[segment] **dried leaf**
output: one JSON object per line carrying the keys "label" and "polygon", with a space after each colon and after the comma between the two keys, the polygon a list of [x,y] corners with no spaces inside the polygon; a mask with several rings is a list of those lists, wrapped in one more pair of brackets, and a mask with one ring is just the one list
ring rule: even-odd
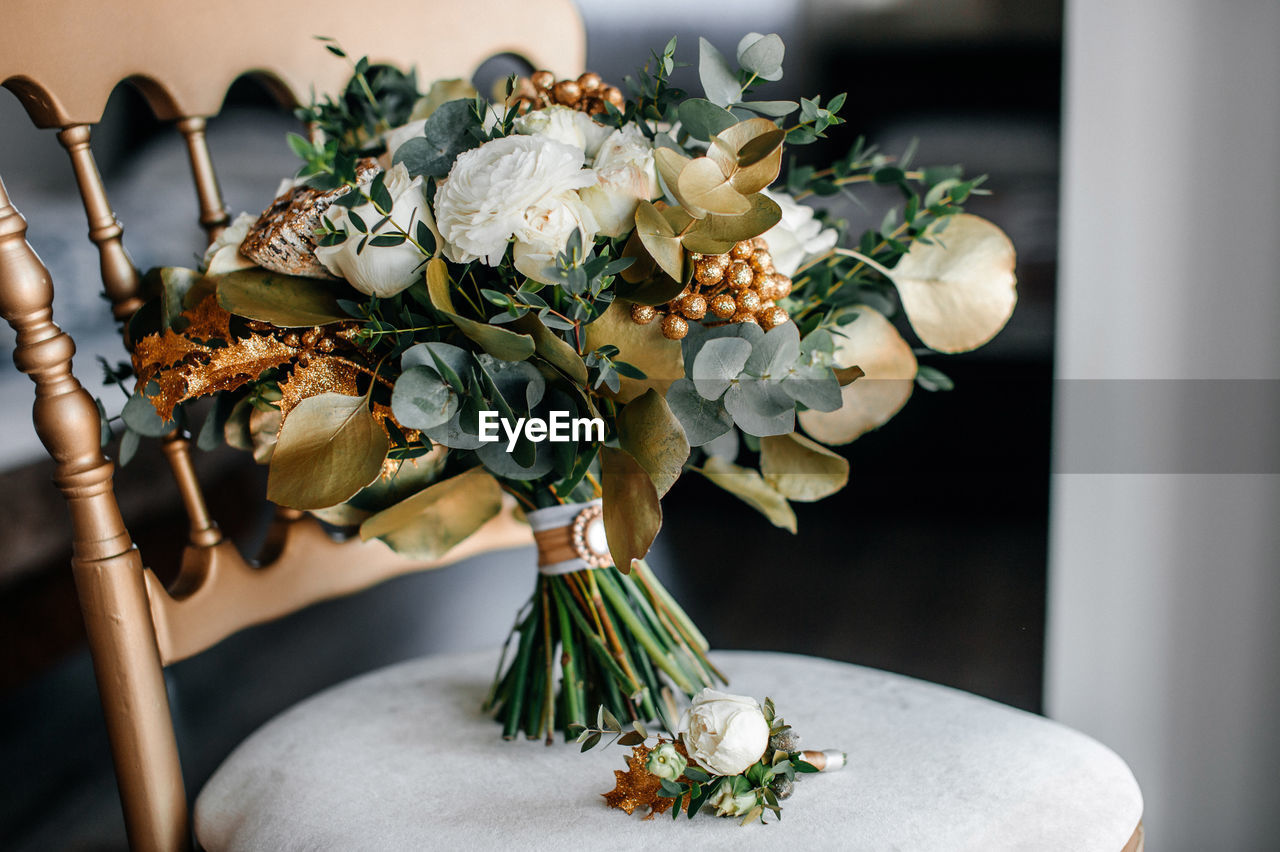
{"label": "dried leaf", "polygon": [[587,369],[581,357],[573,347],[548,327],[532,311],[523,317],[509,324],[513,328],[532,337],[536,354],[559,369],[580,386],[585,386],[588,380]]}
{"label": "dried leaf", "polygon": [[764,233],[781,221],[782,211],[775,201],[760,193],[749,197],[750,209],[741,215],[729,216],[710,213],[696,223],[684,234],[683,245],[687,250],[710,254],[726,253],[736,242],[754,237]]}
{"label": "dried leaf", "polygon": [[661,526],[662,512],[657,490],[650,476],[629,452],[605,446],[600,449],[602,483],[603,519],[611,556],[619,569],[628,573],[633,559],[641,559],[646,555]]}
{"label": "dried leaf", "polygon": [[742,467],[717,456],[709,456],[701,471],[709,480],[739,498],[759,511],[772,523],[793,533],[798,530],[794,512],[784,496],[767,484],[757,471]]}
{"label": "dried leaf", "polygon": [[218,303],[232,314],[286,328],[311,327],[350,320],[337,303],[343,293],[355,294],[350,287],[339,283],[282,274],[255,267],[226,274],[217,279]]}
{"label": "dried leaf", "polygon": [[481,321],[465,318],[456,313],[450,293],[451,283],[446,262],[438,256],[427,263],[426,274],[429,297],[434,308],[449,318],[462,333],[480,346],[489,354],[502,360],[521,361],[528,359],[535,351],[534,338],[527,334],[518,334],[507,329]]}
{"label": "dried leaf", "polygon": [[645,374],[644,380],[621,377],[621,389],[615,396],[619,401],[628,402],[652,387],[664,395],[671,383],[684,376],[681,342],[670,340],[663,336],[658,322],[641,325],[633,321],[630,314],[631,305],[625,299],[616,299],[603,314],[585,327],[585,351],[591,351],[608,344],[619,348],[616,359],[635,366]]}
{"label": "dried leaf", "polygon": [[502,491],[497,481],[480,466],[436,483],[382,511],[369,517],[360,526],[361,539],[380,538],[399,553],[419,559],[435,559],[441,557],[499,513],[502,506]]}
{"label": "dried leaf", "polygon": [[325,392],[300,401],[283,424],[270,466],[267,491],[268,499],[280,505],[303,510],[329,507],[345,501],[378,477],[389,448],[388,436],[369,410],[366,398]]}
{"label": "dried leaf", "polygon": [[791,501],[809,502],[818,500],[840,491],[848,483],[849,463],[843,457],[797,433],[761,438],[760,462],[761,472],[766,483]]}
{"label": "dried leaf", "polygon": [[736,164],[727,176],[719,164],[708,157],[699,157],[690,162],[681,172],[678,183],[678,196],[683,204],[687,203],[698,209],[725,215],[741,215],[750,210],[750,203],[730,181],[736,169]]}
{"label": "dried leaf", "polygon": [[636,232],[649,255],[663,271],[674,280],[679,281],[683,278],[683,268],[684,254],[680,238],[661,212],[651,202],[641,201],[636,210]]}
{"label": "dried leaf", "polygon": [[662,395],[651,389],[623,407],[617,418],[620,447],[629,453],[650,476],[660,499],[679,478],[690,453],[690,445],[680,422],[671,411]]}
{"label": "dried leaf", "polygon": [[1006,324],[1017,302],[1014,246],[1005,233],[991,222],[970,214],[960,214],[941,220],[947,224],[940,232],[929,232],[930,243],[916,241],[890,272],[900,295],[904,312],[921,341],[936,351],[952,353],[972,350],[991,340]]}
{"label": "dried leaf", "polygon": [[917,361],[912,349],[885,317],[870,307],[854,306],[859,315],[853,322],[840,328],[843,336],[836,336],[835,365],[840,368],[859,367],[866,375],[841,388],[843,404],[834,412],[803,411],[798,416],[801,427],[817,441],[830,445],[848,444],[866,432],[880,427],[897,413],[911,396],[917,369]]}

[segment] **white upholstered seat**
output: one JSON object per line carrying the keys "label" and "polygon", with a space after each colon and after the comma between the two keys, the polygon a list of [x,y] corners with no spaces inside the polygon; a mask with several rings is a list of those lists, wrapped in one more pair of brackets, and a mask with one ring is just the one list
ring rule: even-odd
{"label": "white upholstered seat", "polygon": [[713,656],[731,678],[732,692],[772,697],[809,748],[843,748],[850,754],[848,770],[803,778],[778,823],[745,827],[706,815],[676,824],[666,817],[645,821],[606,807],[599,795],[610,788],[628,750],[617,746],[580,754],[574,745],[500,741],[498,727],[478,710],[497,658],[494,653],[439,656],[412,661],[359,677],[306,700],[265,725],[231,754],[199,795],[195,816],[196,835],[205,850],[596,849],[754,848],[904,850],[1056,850],[1120,852],[1142,818],[1142,796],[1125,762],[1099,743],[1053,722],[959,691],[863,667],[787,654],[723,651]]}

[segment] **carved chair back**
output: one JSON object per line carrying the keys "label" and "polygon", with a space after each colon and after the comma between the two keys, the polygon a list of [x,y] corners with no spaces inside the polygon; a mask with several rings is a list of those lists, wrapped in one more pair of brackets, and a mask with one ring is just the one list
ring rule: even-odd
{"label": "carved chair back", "polygon": [[[182,849],[190,846],[187,804],[163,676],[164,666],[200,652],[241,629],[400,574],[531,541],[529,529],[505,512],[437,563],[423,564],[399,558],[380,543],[336,543],[310,518],[279,510],[267,564],[246,560],[222,535],[208,511],[192,465],[187,435],[175,431],[162,441],[188,516],[188,542],[176,581],[166,588],[144,563],[124,524],[113,490],[113,466],[101,452],[98,408],[72,372],[73,341],[53,322],[51,276],[26,241],[26,224],[0,183],[0,311],[17,333],[14,363],[36,383],[34,418],[37,433],[56,463],[55,482],[68,502],[74,530],[73,569],[109,733],[130,842],[135,849]],[[69,156],[87,216],[90,239],[99,253],[103,285],[116,321],[129,317],[142,303],[141,283],[92,155],[91,134],[115,85],[126,80],[137,86],[160,121],[173,122],[186,141],[201,221],[211,241],[229,222],[204,132],[234,79],[253,72],[287,105],[308,101],[312,92],[340,92],[350,71],[312,38],[318,34],[338,37],[350,54],[417,69],[422,81],[468,73],[494,55],[510,53],[565,77],[582,71],[585,47],[583,26],[570,0],[401,0],[373,5],[334,0],[296,2],[153,0],[8,0],[0,18],[0,82],[18,96],[37,127],[54,128]]]}

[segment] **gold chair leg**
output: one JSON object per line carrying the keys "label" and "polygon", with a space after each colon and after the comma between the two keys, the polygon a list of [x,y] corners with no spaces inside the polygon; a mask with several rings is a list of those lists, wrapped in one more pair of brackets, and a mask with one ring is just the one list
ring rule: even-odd
{"label": "gold chair leg", "polygon": [[130,844],[136,850],[183,850],[189,848],[186,800],[159,653],[151,621],[140,556],[129,537],[112,490],[113,465],[103,456],[99,443],[99,417],[95,403],[70,371],[75,343],[52,321],[53,288],[49,273],[26,241],[26,221],[11,204],[0,180],[0,312],[16,332],[15,365],[35,382],[34,420],[37,433],[55,461],[55,482],[67,500],[74,531],[73,567],[113,753]]}
{"label": "gold chair leg", "polygon": [[229,212],[224,203],[207,143],[205,118],[189,117],[176,122],[187,144],[189,158],[197,194],[200,212],[199,222],[206,231],[209,243],[215,240],[228,225],[230,220]]}

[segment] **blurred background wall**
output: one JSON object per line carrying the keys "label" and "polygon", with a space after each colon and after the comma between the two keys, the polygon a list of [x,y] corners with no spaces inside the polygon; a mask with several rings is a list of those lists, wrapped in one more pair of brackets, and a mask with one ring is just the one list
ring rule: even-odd
{"label": "blurred background wall", "polygon": [[1069,0],[1067,6],[1061,281],[1058,303],[1058,346],[1046,708],[1050,714],[1107,742],[1130,763],[1144,791],[1150,848],[1173,850],[1261,850],[1277,848],[1280,826],[1276,781],[1280,755],[1280,630],[1275,616],[1280,603],[1280,262],[1280,52],[1280,5],[1272,0]]}

